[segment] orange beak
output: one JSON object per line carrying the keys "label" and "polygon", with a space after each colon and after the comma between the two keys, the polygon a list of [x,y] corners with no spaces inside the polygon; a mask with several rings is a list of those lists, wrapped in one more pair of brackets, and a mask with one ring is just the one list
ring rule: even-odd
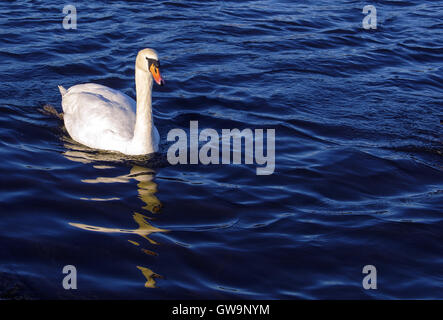
{"label": "orange beak", "polygon": [[158,85],[162,86],[166,83],[165,82],[162,77],[160,73],[159,68],[152,64],[150,68],[150,71],[154,79]]}

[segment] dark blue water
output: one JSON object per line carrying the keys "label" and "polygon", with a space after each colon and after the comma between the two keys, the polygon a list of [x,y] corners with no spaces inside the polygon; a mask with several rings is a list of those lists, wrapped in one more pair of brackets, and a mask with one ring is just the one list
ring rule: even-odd
{"label": "dark blue water", "polygon": [[[206,298],[443,298],[443,168],[442,153],[443,43],[443,1],[205,1],[76,1],[78,20],[77,30],[62,29],[64,1],[1,1],[0,7],[0,298],[127,298],[131,299]],[[47,103],[61,111],[58,85],[68,86],[92,81],[118,89],[135,98],[134,61],[138,50],[149,46],[158,50],[167,86],[153,88],[154,120],[163,140],[159,155],[133,158],[91,150],[71,140],[58,119],[39,110]],[[273,175],[256,176],[256,165],[169,165],[165,158],[168,131],[174,128],[188,129],[190,120],[198,120],[200,128],[274,128],[276,132],[276,167]],[[378,290],[362,289],[362,267],[369,264],[377,267]],[[62,286],[64,265],[75,265],[78,272],[78,290],[65,291]],[[370,3],[377,7],[377,30],[362,29],[362,7]]]}

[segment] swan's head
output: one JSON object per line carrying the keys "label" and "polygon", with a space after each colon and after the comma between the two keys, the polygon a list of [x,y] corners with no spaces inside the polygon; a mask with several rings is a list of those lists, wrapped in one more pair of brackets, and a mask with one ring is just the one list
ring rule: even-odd
{"label": "swan's head", "polygon": [[136,63],[136,67],[152,75],[156,83],[161,86],[165,84],[165,82],[162,77],[160,73],[160,64],[156,50],[151,49],[147,48],[140,51],[137,56]]}

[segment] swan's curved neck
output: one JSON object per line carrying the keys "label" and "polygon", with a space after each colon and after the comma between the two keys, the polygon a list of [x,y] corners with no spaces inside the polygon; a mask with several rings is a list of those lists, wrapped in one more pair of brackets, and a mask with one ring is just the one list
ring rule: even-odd
{"label": "swan's curved neck", "polygon": [[152,130],[153,126],[152,111],[152,103],[151,96],[153,81],[152,76],[148,73],[136,67],[135,69],[136,95],[136,103],[137,107],[136,114],[136,119],[132,144],[137,153],[143,154],[154,149],[153,140],[153,134]]}

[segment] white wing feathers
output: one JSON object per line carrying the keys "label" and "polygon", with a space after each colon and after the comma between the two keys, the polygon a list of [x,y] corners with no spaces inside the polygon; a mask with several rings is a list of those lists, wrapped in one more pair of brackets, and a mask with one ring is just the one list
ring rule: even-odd
{"label": "white wing feathers", "polygon": [[135,101],[123,93],[101,85],[91,83],[78,85],[72,87],[67,90],[60,86],[59,89],[62,95],[62,104],[66,128],[73,139],[81,143],[93,148],[121,151],[122,142],[131,140],[133,136],[134,130],[136,110],[136,105]]}

